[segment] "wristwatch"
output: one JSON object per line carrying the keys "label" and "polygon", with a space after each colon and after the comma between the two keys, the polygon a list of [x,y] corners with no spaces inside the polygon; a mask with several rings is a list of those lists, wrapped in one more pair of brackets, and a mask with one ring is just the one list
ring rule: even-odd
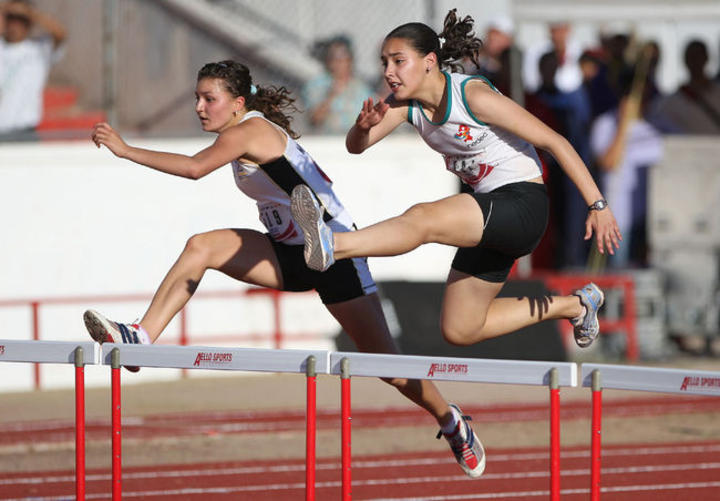
{"label": "wristwatch", "polygon": [[605,209],[608,205],[606,200],[604,199],[599,199],[589,206],[588,205],[588,210],[601,210]]}

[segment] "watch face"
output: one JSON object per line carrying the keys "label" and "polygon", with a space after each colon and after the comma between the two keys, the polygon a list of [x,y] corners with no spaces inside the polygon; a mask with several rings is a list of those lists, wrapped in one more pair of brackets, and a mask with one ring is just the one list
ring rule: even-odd
{"label": "watch face", "polygon": [[595,202],[594,202],[592,206],[591,207],[596,210],[600,210],[604,209],[607,205],[607,203],[603,200],[599,200]]}

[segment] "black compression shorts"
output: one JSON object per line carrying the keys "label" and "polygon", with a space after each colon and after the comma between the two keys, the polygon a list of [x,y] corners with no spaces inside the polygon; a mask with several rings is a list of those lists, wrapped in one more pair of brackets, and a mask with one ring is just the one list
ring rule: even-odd
{"label": "black compression shorts", "polygon": [[303,254],[304,245],[288,245],[276,242],[270,236],[266,235],[271,242],[280,266],[283,282],[283,291],[305,291],[316,289],[323,303],[330,304],[342,302],[378,291],[371,275],[365,258],[340,259],[324,272],[315,271],[307,267]]}
{"label": "black compression shorts", "polygon": [[549,204],[545,185],[531,182],[520,182],[506,185],[487,193],[471,193],[481,208],[484,218],[484,228],[481,242],[475,247],[461,248],[457,251],[451,267],[456,270],[490,282],[500,283],[505,281],[516,259],[532,252],[539,243],[546,229],[548,218]]}

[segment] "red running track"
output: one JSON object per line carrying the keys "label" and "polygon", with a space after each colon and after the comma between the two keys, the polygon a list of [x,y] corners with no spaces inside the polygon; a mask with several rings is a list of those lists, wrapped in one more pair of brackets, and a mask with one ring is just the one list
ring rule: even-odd
{"label": "red running track", "polygon": [[[353,457],[353,498],[359,500],[376,499],[399,500],[545,499],[549,497],[549,460],[548,447],[533,449],[489,449],[486,473],[478,481],[466,478],[447,452],[437,452],[357,457]],[[602,500],[720,500],[720,440],[691,444],[662,444],[602,447]],[[304,459],[275,461],[249,461],[217,464],[167,465],[149,468],[123,468],[123,494],[127,499],[250,500],[301,500],[304,496]],[[304,430],[304,413],[215,412],[156,416],[147,419],[124,417],[124,439],[163,435],[181,436],[238,433],[273,433],[284,430]],[[74,471],[50,472],[0,474],[0,499],[65,500],[74,498]],[[604,406],[604,417],[656,415],[666,413],[710,413],[720,411],[720,399],[700,397],[673,397],[609,401]],[[41,436],[43,442],[73,441],[74,437],[72,422],[48,421],[0,424],[0,445],[9,446],[34,442]],[[563,448],[561,455],[561,493],[564,500],[585,500],[589,498],[590,472],[589,446],[582,448]],[[411,408],[356,411],[353,415],[353,429],[416,424],[429,418],[423,412]],[[477,422],[546,420],[549,414],[547,405],[539,405],[466,408]],[[318,500],[340,498],[340,463],[338,459],[318,460],[316,489]],[[89,469],[87,473],[87,499],[110,499],[111,471]],[[565,402],[561,410],[562,421],[590,418],[589,402]],[[108,440],[109,422],[99,420],[88,423],[88,438]],[[339,429],[339,412],[319,413],[318,429]]]}
{"label": "red running track", "polygon": [[[291,431],[305,432],[305,411],[230,411],[163,414],[144,417],[123,416],[123,439],[137,439],[155,437],[205,435],[210,436],[235,433],[257,433]],[[603,418],[652,416],[670,414],[720,413],[720,399],[716,397],[672,396],[661,398],[639,398],[603,401]],[[25,443],[41,436],[44,443],[71,442],[75,438],[74,422],[69,420],[36,420],[0,424],[0,447]],[[352,420],[354,428],[414,426],[419,423],[432,424],[432,420],[425,411],[412,407],[372,409],[353,409]],[[472,416],[474,423],[484,423],[538,421],[549,419],[549,406],[545,403],[527,405],[479,406],[463,405],[463,411]],[[591,409],[589,400],[561,402],[561,418],[563,422],[578,419],[590,419]],[[110,419],[88,419],[86,423],[86,440],[105,440],[110,432]],[[338,410],[317,410],[317,430],[339,430],[340,414]]]}
{"label": "red running track", "polygon": [[[357,500],[419,500],[546,499],[549,495],[548,453],[546,449],[497,449],[488,451],[488,466],[485,474],[478,480],[467,479],[446,453],[423,453],[355,458],[353,465],[353,498]],[[720,442],[693,444],[663,444],[604,447],[603,459],[602,498],[606,500],[716,500],[720,491]],[[150,469],[124,468],[122,497],[130,499],[175,500],[302,500],[304,495],[304,465],[302,460],[276,462],[259,461],[156,467]],[[73,498],[74,476],[73,471],[0,475],[0,499],[64,500]],[[564,500],[586,500],[589,496],[589,454],[586,448],[565,448],[562,452],[561,494]],[[340,460],[320,460],[318,464],[316,489],[319,500],[340,498]],[[87,470],[87,499],[109,499],[111,476],[109,470]]]}

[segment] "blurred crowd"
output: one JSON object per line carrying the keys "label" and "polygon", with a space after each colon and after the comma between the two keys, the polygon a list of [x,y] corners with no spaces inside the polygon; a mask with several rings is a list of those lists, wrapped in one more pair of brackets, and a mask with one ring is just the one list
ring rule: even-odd
{"label": "blurred crowd", "polygon": [[[484,75],[504,94],[514,99],[547,125],[568,139],[592,172],[613,209],[624,237],[620,251],[607,262],[607,266],[619,268],[647,267],[647,247],[646,226],[648,169],[662,159],[662,136],[666,134],[720,135],[720,73],[713,77],[708,70],[708,47],[701,39],[691,40],[684,46],[684,62],[689,77],[672,93],[663,93],[657,83],[656,74],[661,56],[660,45],[654,41],[639,41],[629,32],[618,28],[601,30],[596,46],[582,46],[573,38],[572,26],[566,22],[549,23],[546,41],[523,50],[516,44],[513,21],[507,17],[498,17],[487,25],[482,36],[484,47],[478,58],[479,67],[469,60],[464,65],[464,73]],[[307,86],[303,94],[315,132],[344,134],[353,123],[363,100],[372,95],[385,95],[381,85],[370,88],[354,75],[352,47],[347,37],[336,37],[317,44],[318,56],[325,64],[326,72]],[[533,267],[547,269],[585,268],[591,258],[591,242],[583,241],[586,205],[572,183],[555,164],[553,158],[540,152],[546,182],[551,193],[552,207],[551,222],[543,242],[533,255]]]}
{"label": "blurred crowd", "polygon": [[[476,65],[468,60],[464,66],[465,73],[484,75],[503,93],[521,104],[539,119],[569,140],[593,173],[614,212],[625,239],[620,251],[607,264],[618,268],[647,266],[646,214],[648,169],[661,160],[664,134],[716,135],[720,133],[720,73],[711,76],[708,68],[709,52],[706,43],[699,39],[689,40],[682,49],[688,77],[673,91],[665,94],[657,84],[657,69],[662,56],[658,42],[637,39],[631,32],[618,29],[602,29],[594,46],[582,46],[573,36],[572,25],[566,22],[549,23],[546,40],[524,49],[516,42],[512,18],[501,16],[489,22],[479,34],[485,43]],[[60,59],[66,34],[63,25],[25,0],[0,1],[0,141],[33,139],[42,116],[43,92],[51,66]],[[353,124],[365,98],[388,95],[383,78],[371,83],[356,74],[352,42],[348,36],[340,35],[317,41],[311,53],[323,63],[324,71],[306,83],[299,93],[310,131],[315,133],[344,135]],[[586,268],[592,243],[583,241],[586,207],[577,190],[549,156],[540,153],[552,202],[551,224],[543,242],[533,255],[534,267],[550,269]]]}
{"label": "blurred crowd", "polygon": [[[613,210],[624,237],[624,242],[619,251],[609,258],[608,266],[622,268],[647,266],[647,243],[646,228],[648,197],[648,169],[662,159],[662,135],[667,134],[687,134],[710,135],[720,134],[720,74],[713,78],[708,72],[708,48],[702,40],[690,40],[684,48],[684,62],[689,77],[673,92],[664,95],[657,83],[657,69],[662,54],[656,41],[638,41],[631,33],[617,28],[601,31],[596,46],[582,47],[573,37],[571,24],[564,22],[549,23],[547,41],[522,52],[514,42],[513,22],[507,18],[499,18],[488,25],[484,38],[485,46],[477,73],[487,76],[502,92],[523,103],[529,111],[568,140],[591,170]],[[533,256],[535,268],[584,268],[590,259],[591,245],[581,239],[584,234],[585,204],[570,181],[554,163],[553,158],[540,152],[553,206],[550,228],[543,243]]]}

